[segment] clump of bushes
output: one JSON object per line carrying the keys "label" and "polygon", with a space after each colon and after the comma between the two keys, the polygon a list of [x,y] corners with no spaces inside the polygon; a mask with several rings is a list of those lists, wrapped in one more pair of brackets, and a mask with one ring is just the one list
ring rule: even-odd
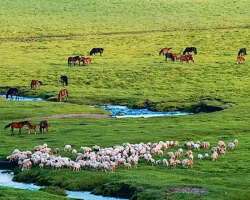
{"label": "clump of bushes", "polygon": [[67,191],[65,189],[55,186],[49,186],[41,188],[38,190],[52,194],[58,195],[61,196],[67,196]]}

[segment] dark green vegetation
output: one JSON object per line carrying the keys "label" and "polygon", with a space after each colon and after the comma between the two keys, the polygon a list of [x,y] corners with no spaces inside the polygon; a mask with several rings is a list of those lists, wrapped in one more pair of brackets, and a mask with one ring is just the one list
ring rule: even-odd
{"label": "dark green vegetation", "polygon": [[[126,104],[132,106],[143,105],[147,99],[154,110],[170,110],[189,107],[195,110],[201,109],[195,105],[210,105],[225,108],[222,112],[165,118],[133,119],[51,119],[51,129],[47,135],[28,135],[25,127],[22,136],[10,137],[10,130],[1,130],[0,157],[3,159],[15,149],[27,150],[45,142],[52,148],[58,147],[62,150],[65,144],[70,144],[79,151],[81,145],[90,146],[96,144],[102,147],[107,147],[126,142],[134,143],[139,142],[177,140],[182,144],[186,141],[206,140],[215,145],[220,139],[229,142],[236,138],[239,140],[239,146],[234,152],[228,152],[226,158],[221,158],[216,162],[195,160],[193,169],[178,168],[174,170],[167,169],[160,166],[152,167],[141,163],[137,169],[127,170],[120,169],[111,174],[89,171],[72,172],[68,170],[57,171],[33,169],[29,172],[19,174],[24,180],[31,176],[36,183],[53,185],[76,190],[88,189],[109,195],[121,194],[125,191],[136,191],[133,198],[144,199],[225,199],[249,199],[249,141],[249,128],[250,110],[249,97],[250,66],[247,55],[245,64],[236,64],[236,57],[239,49],[245,47],[249,49],[250,37],[249,22],[250,6],[248,0],[237,1],[219,0],[160,0],[154,1],[126,0],[92,1],[88,0],[52,1],[38,1],[28,0],[24,2],[14,1],[0,1],[1,15],[0,38],[1,42],[0,49],[1,58],[0,71],[0,84],[2,92],[6,92],[9,87],[19,87],[22,95],[43,97],[54,102],[61,87],[59,81],[61,75],[67,75],[69,79],[69,98],[67,103],[45,102],[12,102],[0,101],[0,127],[27,117],[72,113],[107,113],[99,109],[82,106],[89,104]],[[194,64],[185,64],[166,62],[158,53],[162,47],[173,47],[172,51],[181,54],[186,46],[195,46],[198,51]],[[97,55],[92,57],[91,67],[67,67],[67,57],[76,55],[87,56],[92,47],[104,47],[103,57]],[[170,192],[178,187],[206,187],[210,192],[204,195]],[[39,79],[44,83],[39,90],[30,90],[31,79]],[[41,119],[31,119],[31,123],[39,123]],[[13,190],[6,190],[7,195]]]}

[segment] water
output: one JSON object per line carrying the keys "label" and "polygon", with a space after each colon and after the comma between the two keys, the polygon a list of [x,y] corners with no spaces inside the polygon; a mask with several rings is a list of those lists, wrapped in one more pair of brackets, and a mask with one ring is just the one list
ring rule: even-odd
{"label": "water", "polygon": [[[0,186],[7,187],[15,188],[17,189],[36,190],[36,191],[40,189],[43,186],[37,186],[31,183],[24,183],[16,182],[12,181],[14,174],[13,172],[9,173],[1,173],[5,170],[0,170]],[[88,200],[126,200],[124,199],[115,198],[109,197],[105,197],[97,195],[94,195],[89,192],[73,191],[67,191],[67,197],[70,198],[74,198]]]}
{"label": "water", "polygon": [[[27,97],[21,97],[20,95],[19,100],[20,101],[45,101],[41,98],[37,98]],[[10,95],[8,99],[8,100],[15,100],[16,102],[16,96],[11,97],[14,98],[12,99],[10,97]],[[6,95],[0,95],[2,98],[6,99]]]}
{"label": "water", "polygon": [[147,109],[131,109],[126,106],[101,106],[101,108],[102,108],[109,111],[112,115],[112,117],[118,118],[135,117],[142,117],[146,118],[151,117],[168,116],[186,115],[191,114],[193,113],[179,112],[181,111],[169,112],[163,112],[151,111]]}

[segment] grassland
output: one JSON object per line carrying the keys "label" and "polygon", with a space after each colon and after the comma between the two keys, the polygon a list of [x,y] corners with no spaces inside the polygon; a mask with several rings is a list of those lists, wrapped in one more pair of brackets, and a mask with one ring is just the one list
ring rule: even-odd
{"label": "grassland", "polygon": [[[106,104],[140,104],[147,99],[156,104],[157,110],[187,106],[203,102],[228,108],[222,112],[165,118],[135,119],[71,119],[51,119],[51,128],[48,135],[26,135],[24,128],[22,136],[11,137],[8,130],[1,130],[0,158],[4,158],[17,148],[22,150],[31,149],[36,145],[45,142],[52,148],[58,147],[62,149],[64,145],[69,143],[79,151],[81,145],[91,146],[97,144],[104,148],[126,142],[130,143],[166,140],[178,140],[181,144],[189,140],[209,141],[214,145],[220,140],[231,141],[236,138],[240,141],[239,147],[214,163],[210,161],[199,162],[195,161],[194,168],[186,170],[179,168],[175,170],[166,169],[160,166],[153,167],[143,164],[129,172],[121,168],[112,174],[106,174],[101,172],[83,171],[74,173],[66,170],[60,172],[34,169],[28,172],[19,174],[19,181],[32,177],[35,182],[55,185],[71,189],[94,189],[97,185],[96,193],[105,184],[107,194],[112,195],[112,185],[126,184],[141,192],[136,195],[138,199],[201,199],[249,199],[249,136],[249,95],[250,67],[247,55],[245,64],[236,64],[237,51],[245,46],[248,50],[250,33],[249,24],[250,5],[247,0],[238,1],[216,0],[160,0],[156,2],[135,0],[123,1],[114,0],[100,1],[81,0],[61,1],[36,1],[28,0],[24,2],[4,0],[0,2],[1,15],[0,28],[0,52],[1,56],[0,71],[0,91],[4,93],[10,87],[18,87],[22,95],[47,98],[47,102],[14,102],[0,101],[0,128],[9,123],[28,117],[73,113],[107,113],[97,108],[91,108],[85,105]],[[182,64],[178,62],[166,62],[163,56],[157,55],[162,47],[173,47],[172,51],[180,55],[186,46],[195,46],[198,50],[198,54],[195,58],[195,64]],[[67,66],[67,57],[75,55],[87,56],[92,47],[104,47],[103,57],[97,55],[92,57],[91,67]],[[54,102],[59,91],[62,87],[59,82],[61,75],[67,75],[69,79],[69,99],[64,103]],[[209,191],[208,195],[171,193],[171,188],[186,187],[206,187]],[[30,90],[29,84],[32,79],[39,79],[44,83],[39,90]],[[39,123],[41,119],[31,119],[31,123]],[[5,190],[6,194],[13,190]],[[51,199],[45,195],[43,199]]]}

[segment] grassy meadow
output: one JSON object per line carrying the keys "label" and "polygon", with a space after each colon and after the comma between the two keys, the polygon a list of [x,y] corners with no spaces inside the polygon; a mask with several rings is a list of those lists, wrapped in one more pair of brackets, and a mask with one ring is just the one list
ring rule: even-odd
{"label": "grassy meadow", "polygon": [[[46,98],[46,102],[20,102],[0,100],[0,127],[30,117],[39,117],[29,120],[38,125],[42,117],[57,114],[87,113],[92,114],[109,114],[105,111],[88,105],[118,104],[123,105],[138,105],[148,100],[154,104],[157,110],[177,108],[203,103],[224,107],[224,111],[183,116],[140,119],[82,118],[49,119],[51,126],[48,134],[27,135],[27,128],[22,129],[22,135],[11,137],[9,128],[0,130],[0,159],[4,159],[15,149],[30,150],[36,145],[46,143],[52,148],[63,148],[67,143],[79,151],[81,146],[92,146],[96,144],[102,147],[108,147],[123,143],[154,142],[170,140],[179,141],[181,146],[187,141],[209,141],[214,147],[220,139],[228,143],[237,138],[240,145],[233,151],[228,151],[225,158],[219,157],[218,162],[194,160],[194,169],[185,169],[178,167],[173,170],[159,166],[152,167],[144,163],[139,164],[139,168],[128,171],[121,168],[113,173],[90,171],[72,172],[68,170],[59,171],[34,169],[17,175],[17,179],[58,186],[73,190],[91,190],[113,196],[118,194],[117,185],[128,185],[135,190],[134,199],[224,199],[250,199],[249,132],[250,109],[249,98],[250,66],[247,55],[245,64],[236,64],[238,50],[243,47],[249,49],[250,43],[250,6],[248,0],[235,1],[221,0],[158,0],[154,2],[147,0],[107,0],[103,1],[89,0],[73,0],[41,1],[27,0],[23,2],[3,0],[0,4],[1,13],[0,30],[0,93],[6,93],[9,87],[19,87],[22,96]],[[189,46],[195,46],[199,52],[195,57],[195,63],[166,62],[164,56],[158,56],[159,51],[165,47],[172,47],[171,52],[181,55],[184,49]],[[78,55],[88,57],[88,53],[94,47],[104,47],[103,56],[93,55],[91,66],[67,66],[67,57]],[[60,83],[60,75],[67,75],[69,79],[69,99],[61,104],[56,99],[59,91],[63,88]],[[200,187],[208,189],[208,194],[174,193],[174,189],[183,187]],[[40,89],[30,90],[30,82],[33,78],[44,82]],[[17,196],[17,190],[1,188],[5,195]],[[52,199],[47,193],[38,192],[45,199]],[[29,200],[35,192],[25,191]],[[72,157],[68,152],[60,155]],[[0,200],[8,197],[0,195]]]}

